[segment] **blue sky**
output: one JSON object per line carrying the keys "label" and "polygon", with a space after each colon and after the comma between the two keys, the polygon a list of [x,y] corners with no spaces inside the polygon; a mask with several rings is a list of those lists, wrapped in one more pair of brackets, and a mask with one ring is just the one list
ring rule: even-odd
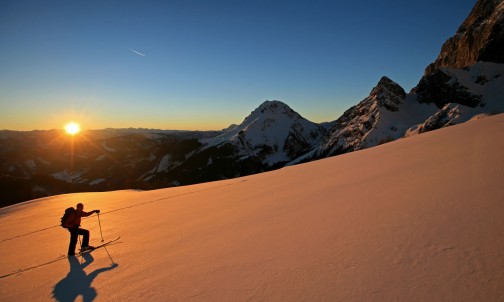
{"label": "blue sky", "polygon": [[315,122],[335,120],[347,109],[365,98],[383,75],[390,77],[408,91],[418,83],[426,66],[436,58],[444,41],[453,35],[470,12],[476,1],[461,0],[387,1],[86,1],[19,1],[0,1],[0,129],[25,130],[59,128],[69,120],[74,120],[87,129],[139,127],[166,129],[220,129],[241,121],[265,100],[282,100],[305,117]]}

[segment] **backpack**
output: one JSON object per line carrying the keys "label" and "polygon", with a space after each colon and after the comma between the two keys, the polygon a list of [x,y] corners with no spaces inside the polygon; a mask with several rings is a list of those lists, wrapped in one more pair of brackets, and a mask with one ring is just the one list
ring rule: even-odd
{"label": "backpack", "polygon": [[66,224],[69,216],[72,214],[73,214],[77,211],[72,207],[70,207],[66,209],[65,212],[61,218],[61,224],[60,222],[61,227],[66,228],[67,228]]}

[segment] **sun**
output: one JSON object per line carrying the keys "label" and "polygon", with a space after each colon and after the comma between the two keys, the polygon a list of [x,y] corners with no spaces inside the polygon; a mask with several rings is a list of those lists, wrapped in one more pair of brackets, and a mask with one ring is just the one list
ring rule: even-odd
{"label": "sun", "polygon": [[79,133],[80,131],[80,125],[74,122],[70,122],[65,125],[65,129],[66,133],[73,136]]}

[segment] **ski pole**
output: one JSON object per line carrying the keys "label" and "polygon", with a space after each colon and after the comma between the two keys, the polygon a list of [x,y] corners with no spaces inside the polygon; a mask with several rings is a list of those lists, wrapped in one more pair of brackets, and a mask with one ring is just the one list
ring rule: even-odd
{"label": "ski pole", "polygon": [[97,213],[99,223],[101,238],[102,238],[101,242],[104,242],[102,231],[100,218],[100,214],[98,213]]}

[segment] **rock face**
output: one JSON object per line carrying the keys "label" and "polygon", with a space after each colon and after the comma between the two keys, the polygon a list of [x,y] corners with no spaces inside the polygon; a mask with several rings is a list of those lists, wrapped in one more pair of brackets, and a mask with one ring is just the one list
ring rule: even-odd
{"label": "rock face", "polygon": [[[427,98],[437,105],[438,110],[434,113],[422,123],[414,126],[406,132],[406,136],[425,132],[465,122],[477,116],[497,114],[504,112],[504,64],[500,64],[487,62],[480,62],[462,69],[444,68],[429,76],[422,79],[419,85],[419,92],[418,99]],[[436,75],[440,75],[438,81],[435,81]]]}
{"label": "rock face", "polygon": [[437,69],[445,67],[456,68],[463,68],[480,61],[499,63],[504,63],[504,2],[501,0],[479,0],[468,17],[459,28],[455,35],[446,41],[442,47],[441,52],[435,62],[429,65],[424,74],[428,76],[436,72]]}
{"label": "rock face", "polygon": [[414,133],[417,134],[426,132],[457,124],[457,120],[461,115],[460,109],[460,105],[450,103],[450,104],[445,105],[442,109],[438,110],[435,114],[428,118],[423,124],[413,127],[409,130],[407,134],[408,136]]}
{"label": "rock face", "polygon": [[386,77],[382,77],[377,86],[373,88],[369,96],[356,105],[347,110],[336,122],[334,126],[329,130],[327,135],[319,148],[317,157],[324,157],[361,149],[367,147],[381,143],[372,133],[380,131],[380,121],[386,112],[397,112],[406,97],[406,94],[402,87],[393,81]]}
{"label": "rock face", "polygon": [[[470,85],[461,83],[460,78],[453,75],[455,69],[466,70],[480,61],[504,64],[504,0],[479,0],[467,18],[459,28],[455,35],[445,42],[437,59],[425,69],[425,74],[412,92],[418,95],[418,101],[424,103],[434,103],[440,109],[444,108],[447,104],[454,103],[474,108],[482,104],[482,95],[469,87]],[[484,84],[488,79],[483,78],[477,79],[479,84]]]}
{"label": "rock face", "polygon": [[395,112],[399,110],[399,106],[405,98],[406,94],[404,90],[401,86],[390,79],[384,75],[380,80],[375,88],[372,90],[368,99],[373,100],[372,102],[377,104],[377,106],[386,108],[387,110]]}
{"label": "rock face", "polygon": [[426,103],[434,103],[440,108],[444,107],[447,103],[457,103],[473,108],[480,104],[481,100],[481,96],[470,92],[468,88],[460,83],[457,79],[449,74],[446,70],[441,69],[437,69],[429,75],[422,78],[417,86],[413,91],[417,93],[419,102]]}

